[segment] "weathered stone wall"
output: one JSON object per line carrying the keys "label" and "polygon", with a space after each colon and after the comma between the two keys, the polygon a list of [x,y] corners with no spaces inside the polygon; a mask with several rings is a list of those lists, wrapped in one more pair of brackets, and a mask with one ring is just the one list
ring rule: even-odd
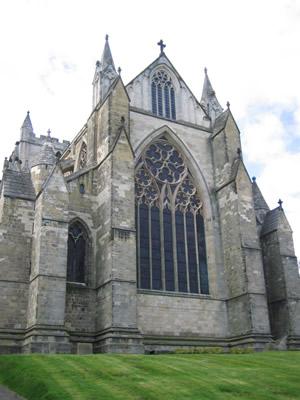
{"label": "weathered stone wall", "polygon": [[154,335],[163,336],[209,337],[223,338],[227,336],[228,332],[226,310],[226,305],[224,301],[215,300],[207,298],[201,298],[196,296],[170,295],[154,293],[149,294],[138,293],[138,325],[143,335],[150,336]]}
{"label": "weathered stone wall", "polygon": [[291,229],[287,221],[283,211],[279,208],[271,211],[273,215],[273,229],[262,236],[262,244],[264,260],[264,267],[267,286],[268,301],[272,334],[275,339],[287,338],[287,345],[291,348],[300,348],[300,280],[297,262],[294,251]]}
{"label": "weathered stone wall", "polygon": [[0,353],[15,352],[20,352],[21,346],[20,335],[26,326],[27,309],[28,299],[28,288],[31,260],[31,240],[34,209],[34,202],[14,198],[10,198],[1,196],[0,229]]}

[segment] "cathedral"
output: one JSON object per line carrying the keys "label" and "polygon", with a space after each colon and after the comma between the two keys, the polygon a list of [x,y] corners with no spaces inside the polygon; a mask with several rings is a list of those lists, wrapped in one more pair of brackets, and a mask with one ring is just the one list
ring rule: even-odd
{"label": "cathedral", "polygon": [[22,125],[20,138],[10,157],[5,159],[0,187],[0,353],[69,353],[82,354],[106,352],[141,353],[166,352],[210,346],[227,351],[236,346],[261,350],[273,348],[300,349],[300,282],[291,229],[280,201],[277,208],[270,210],[255,179],[250,179],[244,163],[239,130],[228,103],[223,110],[205,69],[201,100],[196,98],[166,55],[164,42],[158,42],[158,57],[125,86],[115,67],[107,35],[102,57],[96,64],[93,82],[93,105],[86,122],[71,142],[52,137],[49,130],[47,135],[36,136],[29,112]]}

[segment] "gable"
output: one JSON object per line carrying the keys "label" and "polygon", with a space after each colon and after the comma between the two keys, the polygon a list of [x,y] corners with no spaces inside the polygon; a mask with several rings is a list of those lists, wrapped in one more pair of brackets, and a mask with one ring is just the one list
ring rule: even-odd
{"label": "gable", "polygon": [[207,116],[203,108],[199,102],[165,54],[161,54],[159,57],[131,81],[127,84],[126,88],[129,96],[130,97],[131,107],[143,110],[150,113],[153,113],[153,102],[152,100],[153,94],[151,85],[156,74],[161,73],[166,75],[171,84],[174,89],[176,110],[176,118],[172,118],[171,112],[168,116],[164,111],[161,116],[157,111],[158,116],[170,119],[182,121],[203,126],[207,126],[208,124]]}

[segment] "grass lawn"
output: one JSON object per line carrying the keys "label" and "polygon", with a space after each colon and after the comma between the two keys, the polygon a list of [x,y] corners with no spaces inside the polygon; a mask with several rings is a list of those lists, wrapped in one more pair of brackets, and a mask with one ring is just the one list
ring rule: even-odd
{"label": "grass lawn", "polygon": [[190,354],[150,355],[146,356],[136,355],[92,355],[86,356],[64,355],[18,355],[0,356],[0,383],[7,386],[29,400],[67,400],[71,399],[90,400],[98,399],[113,400],[179,400],[194,399],[213,400],[246,399],[265,400],[274,399],[283,400],[300,399],[300,352],[266,352],[254,354]]}

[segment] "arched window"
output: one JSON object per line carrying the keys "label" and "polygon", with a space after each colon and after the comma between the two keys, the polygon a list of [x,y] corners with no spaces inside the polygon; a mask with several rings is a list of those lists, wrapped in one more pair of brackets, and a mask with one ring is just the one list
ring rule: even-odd
{"label": "arched window", "polygon": [[176,120],[175,93],[171,78],[167,74],[164,70],[159,70],[153,75],[151,84],[152,106],[152,110],[153,114]]}
{"label": "arched window", "polygon": [[67,281],[72,282],[86,283],[87,252],[88,242],[88,237],[85,228],[80,222],[76,221],[69,226],[68,244],[67,269]]}
{"label": "arched window", "polygon": [[79,169],[85,168],[87,163],[87,146],[85,142],[83,142],[81,148],[79,155]]}
{"label": "arched window", "polygon": [[138,160],[135,177],[136,203],[137,253],[138,283],[139,288],[147,289],[209,294],[204,225],[202,214],[202,204],[190,173],[181,154],[165,138],[161,137],[148,146]]}

